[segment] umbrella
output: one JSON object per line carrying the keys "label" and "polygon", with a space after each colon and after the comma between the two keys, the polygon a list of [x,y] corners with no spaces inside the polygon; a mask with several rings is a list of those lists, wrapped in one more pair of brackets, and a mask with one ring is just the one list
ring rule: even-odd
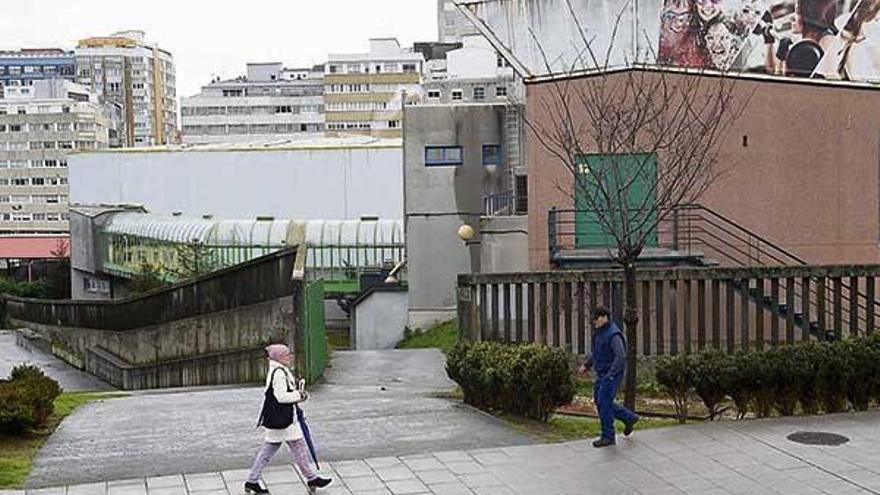
{"label": "umbrella", "polygon": [[317,469],[320,469],[318,462],[314,445],[311,435],[302,410],[297,404],[296,407],[297,418],[305,440],[312,458],[315,463]]}

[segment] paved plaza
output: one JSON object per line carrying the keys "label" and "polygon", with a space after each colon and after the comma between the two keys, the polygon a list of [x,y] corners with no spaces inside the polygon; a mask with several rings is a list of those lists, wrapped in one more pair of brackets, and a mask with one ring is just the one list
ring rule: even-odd
{"label": "paved plaza", "polygon": [[[322,467],[325,474],[334,477],[334,484],[318,493],[330,495],[381,495],[395,494],[474,495],[531,494],[537,495],[680,494],[720,495],[725,494],[835,494],[880,494],[880,412],[815,417],[700,424],[636,432],[630,439],[621,439],[616,447],[596,450],[586,441],[553,444],[436,452],[422,455],[378,457],[332,462]],[[21,492],[0,492],[4,495],[240,495],[245,469],[205,473],[143,478]],[[275,495],[308,493],[290,466],[272,466],[264,472],[264,481]],[[800,431],[834,432],[848,437],[851,441],[839,447],[806,446],[786,440],[787,435]]]}

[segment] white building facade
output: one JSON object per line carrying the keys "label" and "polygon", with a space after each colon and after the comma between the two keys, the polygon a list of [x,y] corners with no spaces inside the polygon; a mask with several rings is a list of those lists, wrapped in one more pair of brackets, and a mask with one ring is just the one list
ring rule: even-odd
{"label": "white building facade", "polygon": [[181,100],[181,108],[183,141],[188,144],[227,142],[244,142],[263,139],[293,139],[312,138],[324,132],[323,66],[301,69],[287,69],[280,63],[249,63],[247,67],[247,75],[235,79],[223,81],[217,80],[203,87],[201,93]]}
{"label": "white building facade", "polygon": [[121,145],[129,147],[159,145],[176,142],[177,128],[176,78],[173,55],[153,44],[147,44],[144,31],[123,31],[104,37],[96,37],[80,40],[74,51],[77,69],[76,81],[91,88],[103,101],[113,103],[120,107],[122,116],[120,129]]}
{"label": "white building facade", "polygon": [[33,81],[32,86],[8,86],[4,88],[0,102],[0,234],[8,235],[25,234],[55,234],[68,232],[68,160],[70,154],[77,151],[102,149],[108,147],[111,120],[107,118],[105,108],[87,88],[59,79]]}

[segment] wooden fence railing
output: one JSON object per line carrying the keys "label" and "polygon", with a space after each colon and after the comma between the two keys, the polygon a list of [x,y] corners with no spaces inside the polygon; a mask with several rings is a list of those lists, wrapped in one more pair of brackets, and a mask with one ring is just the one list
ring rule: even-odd
{"label": "wooden fence railing", "polygon": [[[672,354],[711,348],[732,351],[739,348],[871,334],[879,321],[876,285],[880,265],[816,266],[715,268],[649,269],[639,271],[637,284],[639,353],[646,356]],[[458,304],[459,326],[464,338],[475,340],[500,340],[514,342],[536,342],[564,348],[578,354],[586,353],[590,340],[590,314],[598,304],[608,307],[622,328],[623,272],[618,270],[590,270],[461,275],[458,280]]]}

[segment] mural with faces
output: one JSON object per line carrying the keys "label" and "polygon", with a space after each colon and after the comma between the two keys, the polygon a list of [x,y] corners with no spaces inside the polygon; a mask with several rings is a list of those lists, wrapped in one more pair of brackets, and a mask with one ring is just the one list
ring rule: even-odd
{"label": "mural with faces", "polygon": [[664,0],[661,8],[658,59],[661,64],[702,69],[762,73],[795,77],[880,82],[880,0]]}

